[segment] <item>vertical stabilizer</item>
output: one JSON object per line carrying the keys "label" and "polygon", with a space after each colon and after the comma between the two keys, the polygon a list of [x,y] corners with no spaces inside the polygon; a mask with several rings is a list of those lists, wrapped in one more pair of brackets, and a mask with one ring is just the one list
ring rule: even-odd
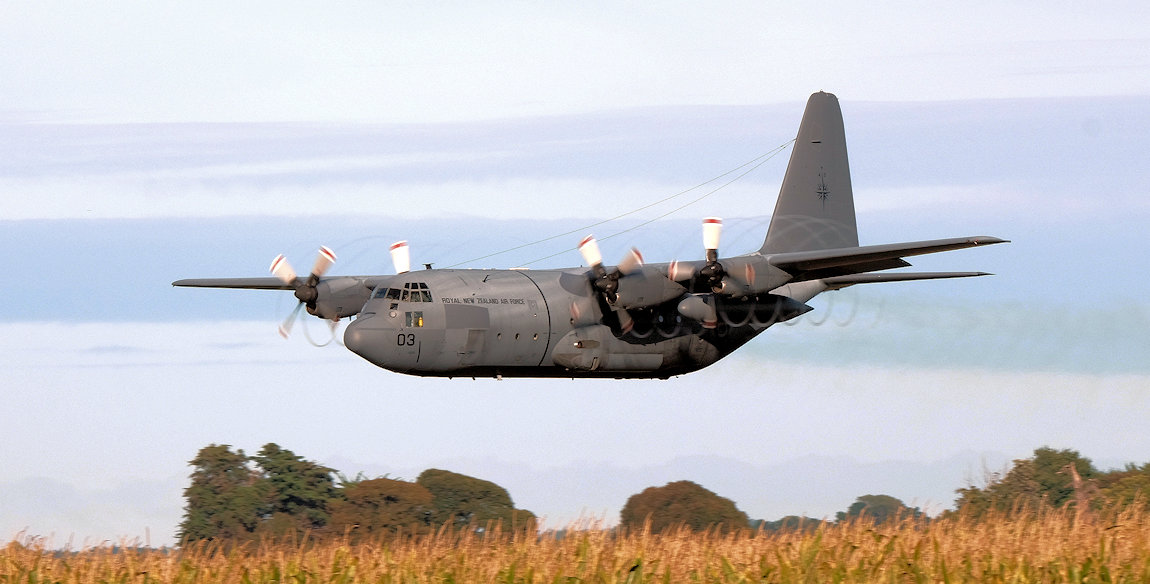
{"label": "vertical stabilizer", "polygon": [[818,92],[809,98],[761,253],[766,254],[852,247],[859,246],[842,115],[837,98],[833,94]]}

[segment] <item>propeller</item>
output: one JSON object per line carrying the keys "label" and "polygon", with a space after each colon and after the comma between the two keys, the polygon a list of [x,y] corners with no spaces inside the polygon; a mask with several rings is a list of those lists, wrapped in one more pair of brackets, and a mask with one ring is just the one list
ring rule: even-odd
{"label": "propeller", "polygon": [[395,268],[396,274],[402,274],[410,271],[410,249],[406,240],[394,242],[390,247],[390,254]]}
{"label": "propeller", "polygon": [[318,297],[317,287],[321,278],[336,260],[336,255],[331,249],[325,246],[321,246],[311,272],[307,278],[300,280],[290,263],[282,253],[274,258],[270,268],[271,273],[286,284],[294,288],[294,295],[300,301],[287,319],[279,327],[279,334],[286,339],[289,335],[301,308],[305,306],[314,311]]}
{"label": "propeller", "polygon": [[[672,261],[668,267],[668,278],[674,281],[679,282],[698,276],[705,277],[712,288],[721,283],[722,276],[727,274],[718,261],[718,248],[720,243],[722,227],[722,220],[717,217],[709,217],[704,219],[702,225],[703,241],[705,252],[706,264],[696,272],[693,263],[689,262]],[[718,292],[719,288],[713,291]]]}
{"label": "propeller", "polygon": [[708,217],[703,220],[703,240],[707,264],[699,270],[699,276],[706,279],[714,293],[722,292],[722,281],[727,272],[718,261],[718,248],[720,243],[722,227],[722,220],[717,217]]}
{"label": "propeller", "polygon": [[[692,263],[673,261],[668,265],[668,277],[673,281],[680,282],[697,277],[705,281],[713,294],[717,294],[723,291],[723,280],[728,274],[718,259],[718,249],[721,241],[722,221],[719,217],[706,217],[702,223],[703,244],[705,252],[706,264],[696,272]],[[680,302],[677,308],[681,315],[700,322],[704,328],[712,329],[717,326],[717,314],[714,297],[708,294],[687,294]]]}
{"label": "propeller", "polygon": [[[586,263],[591,266],[594,277],[591,285],[601,293],[610,305],[614,306],[618,298],[618,287],[620,278],[638,271],[643,266],[643,257],[636,248],[631,248],[617,266],[613,272],[608,272],[603,264],[600,249],[593,235],[588,235],[580,243],[578,248]],[[630,331],[633,327],[633,320],[626,310],[617,307],[614,311],[620,321],[620,325],[624,332]]]}

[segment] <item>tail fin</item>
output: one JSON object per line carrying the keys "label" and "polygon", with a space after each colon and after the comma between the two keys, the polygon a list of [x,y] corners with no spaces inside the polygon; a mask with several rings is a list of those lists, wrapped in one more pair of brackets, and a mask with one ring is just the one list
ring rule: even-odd
{"label": "tail fin", "polygon": [[852,247],[859,246],[842,115],[837,99],[833,94],[818,92],[809,98],[766,237],[760,253],[768,254]]}

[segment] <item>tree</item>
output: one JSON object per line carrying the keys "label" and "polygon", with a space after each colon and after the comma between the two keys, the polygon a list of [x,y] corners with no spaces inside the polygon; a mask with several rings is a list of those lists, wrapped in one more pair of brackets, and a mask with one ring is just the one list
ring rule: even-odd
{"label": "tree", "polygon": [[900,499],[886,495],[868,495],[859,496],[846,512],[840,512],[836,514],[836,520],[841,521],[853,518],[865,516],[873,520],[876,525],[891,521],[896,521],[908,517],[918,518],[924,515],[920,509],[907,507]]}
{"label": "tree", "polygon": [[432,494],[434,512],[431,520],[438,525],[449,523],[456,527],[481,526],[489,521],[497,521],[508,527],[525,524],[535,517],[530,511],[515,509],[511,498],[507,490],[492,482],[461,474],[439,469],[428,469],[419,475],[415,482],[424,487]]}
{"label": "tree", "polygon": [[230,446],[213,444],[201,449],[195,458],[189,462],[194,469],[190,476],[191,483],[184,493],[186,499],[185,514],[176,536],[181,540],[190,541],[208,539],[244,540],[251,537],[268,511],[266,503],[267,491],[259,476],[248,464],[249,460],[240,449],[233,452]]}
{"label": "tree", "polygon": [[1150,502],[1150,463],[1146,463],[1140,466],[1129,463],[1123,470],[1115,470],[1101,475],[1097,478],[1098,482],[1099,492],[1106,502],[1117,507],[1125,507],[1137,501],[1144,503]]}
{"label": "tree", "polygon": [[330,506],[331,514],[328,526],[330,533],[341,534],[350,529],[353,537],[360,538],[385,534],[401,530],[408,532],[425,532],[429,530],[434,512],[431,492],[420,484],[383,478],[360,481],[345,488],[343,499],[333,501]]}
{"label": "tree", "polygon": [[1013,461],[1013,467],[1004,474],[990,474],[984,487],[970,486],[956,490],[959,495],[956,504],[957,511],[980,517],[990,511],[1007,512],[1019,506],[1033,508],[1044,506],[1062,507],[1076,505],[1099,474],[1089,458],[1082,457],[1077,451],[1067,449],[1057,450],[1047,447],[1035,449],[1033,457]]}
{"label": "tree", "polygon": [[749,523],[752,529],[761,530],[769,532],[813,532],[823,525],[824,521],[820,519],[803,516],[789,515],[775,521],[756,520]]}
{"label": "tree", "polygon": [[265,445],[253,459],[262,471],[269,497],[269,516],[260,532],[282,535],[289,531],[315,529],[323,527],[329,519],[328,505],[340,495],[332,478],[332,469],[307,460],[273,443]]}
{"label": "tree", "polygon": [[733,502],[714,493],[691,481],[676,481],[661,487],[650,487],[628,499],[621,513],[621,526],[631,529],[640,529],[649,518],[651,531],[656,534],[670,528],[681,526],[697,531],[716,526],[722,529],[748,528],[749,520],[746,514],[738,509]]}

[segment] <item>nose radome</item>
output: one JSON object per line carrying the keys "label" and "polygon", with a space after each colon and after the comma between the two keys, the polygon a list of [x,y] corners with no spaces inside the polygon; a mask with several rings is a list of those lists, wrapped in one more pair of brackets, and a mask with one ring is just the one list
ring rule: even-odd
{"label": "nose radome", "polygon": [[371,345],[370,340],[370,332],[365,325],[370,318],[358,318],[347,325],[344,334],[344,343],[347,348],[358,355],[370,361],[372,360],[368,353]]}

